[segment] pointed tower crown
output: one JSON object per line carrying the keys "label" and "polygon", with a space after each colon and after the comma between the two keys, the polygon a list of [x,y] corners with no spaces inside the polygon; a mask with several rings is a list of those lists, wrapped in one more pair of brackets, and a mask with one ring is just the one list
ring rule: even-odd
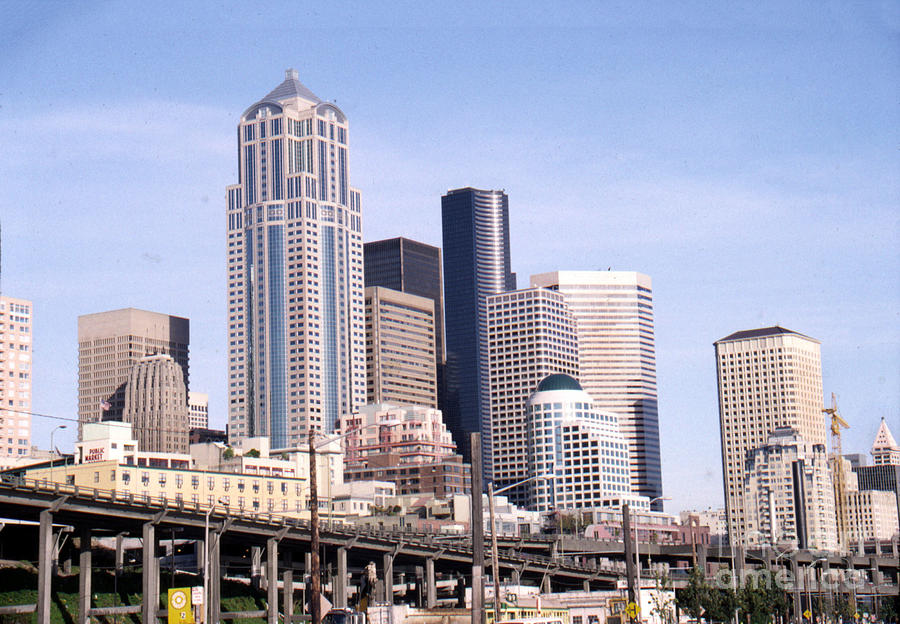
{"label": "pointed tower crown", "polygon": [[885,421],[883,417],[881,422],[874,441],[871,451],[875,465],[888,464],[900,464],[900,449]]}
{"label": "pointed tower crown", "polygon": [[300,98],[316,104],[323,102],[315,94],[299,81],[298,72],[293,68],[285,70],[285,79],[282,83],[263,98],[263,101],[269,100],[279,102],[296,98]]}

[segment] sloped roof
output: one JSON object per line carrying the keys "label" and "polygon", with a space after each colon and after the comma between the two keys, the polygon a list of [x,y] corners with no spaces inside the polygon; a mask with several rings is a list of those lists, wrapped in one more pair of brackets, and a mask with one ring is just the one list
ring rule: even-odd
{"label": "sloped roof", "polygon": [[716,343],[728,341],[749,339],[761,337],[787,334],[791,334],[803,337],[808,339],[815,340],[815,339],[795,331],[781,327],[776,325],[771,327],[740,331],[736,332],[716,341]]}
{"label": "sloped roof", "polygon": [[323,102],[315,94],[299,81],[297,71],[293,69],[288,69],[285,73],[285,80],[273,90],[264,97],[261,101],[269,100],[278,102],[293,99],[298,97],[318,104]]}
{"label": "sloped roof", "polygon": [[872,448],[872,452],[887,450],[897,450],[898,446],[888,427],[883,417],[876,435]]}

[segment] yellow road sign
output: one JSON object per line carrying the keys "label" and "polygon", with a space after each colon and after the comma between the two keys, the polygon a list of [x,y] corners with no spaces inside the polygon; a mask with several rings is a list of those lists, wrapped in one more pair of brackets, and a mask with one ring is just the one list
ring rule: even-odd
{"label": "yellow road sign", "polygon": [[812,615],[811,611],[808,609],[806,609],[803,613],[803,617],[808,620],[810,620]]}
{"label": "yellow road sign", "polygon": [[168,620],[169,624],[194,624],[194,619],[191,604],[191,588],[170,588],[168,591]]}
{"label": "yellow road sign", "polygon": [[640,612],[640,607],[634,602],[629,602],[626,607],[625,611],[628,616],[633,619],[637,618]]}

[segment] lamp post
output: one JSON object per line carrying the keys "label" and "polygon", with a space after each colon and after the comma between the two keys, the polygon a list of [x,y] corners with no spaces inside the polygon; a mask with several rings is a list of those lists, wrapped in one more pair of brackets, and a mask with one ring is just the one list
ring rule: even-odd
{"label": "lamp post", "polygon": [[811,597],[811,585],[809,576],[811,571],[812,571],[817,563],[821,561],[825,561],[828,557],[821,557],[814,560],[809,564],[806,565],[805,583],[806,587],[807,599],[808,608],[810,612],[810,622],[813,622],[815,618]]}
{"label": "lamp post", "polygon": [[[635,535],[635,549],[637,568],[637,576],[636,599],[639,608],[641,604],[641,566],[639,552],[639,541],[638,536],[639,530],[637,521],[635,523],[634,533]],[[670,497],[655,497],[649,501],[648,506],[652,506],[654,502],[666,500],[671,500]],[[649,562],[649,543],[648,545],[648,564]]]}
{"label": "lamp post", "polygon": [[57,453],[56,453],[53,441],[54,435],[58,429],[66,429],[68,425],[59,425],[51,431],[50,438],[51,461],[50,474],[51,481],[54,482],[54,458]]}
{"label": "lamp post", "polygon": [[494,620],[495,624],[499,624],[500,620],[499,591],[499,568],[497,538],[497,534],[495,518],[495,512],[494,495],[504,492],[534,480],[543,479],[549,480],[556,477],[552,474],[542,474],[533,476],[512,484],[503,487],[495,491],[493,488],[493,481],[488,483],[488,496],[492,546],[492,568],[494,599]]}

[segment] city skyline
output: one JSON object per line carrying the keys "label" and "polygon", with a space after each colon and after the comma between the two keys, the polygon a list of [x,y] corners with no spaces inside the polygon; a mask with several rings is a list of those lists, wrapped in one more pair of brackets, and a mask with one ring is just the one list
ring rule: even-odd
{"label": "city skyline", "polygon": [[[297,66],[304,83],[336,99],[354,123],[353,175],[366,200],[365,241],[401,235],[439,245],[439,196],[462,185],[505,189],[510,196],[513,269],[521,275],[572,268],[634,270],[653,276],[664,488],[673,509],[721,502],[716,393],[709,344],[736,330],[780,324],[822,340],[823,390],[835,393],[853,428],[845,433],[844,452],[867,450],[881,417],[896,419],[900,402],[896,210],[898,157],[891,128],[900,127],[892,86],[898,83],[896,7],[814,6],[697,10],[585,10],[571,31],[572,13],[512,15],[505,29],[495,8],[479,16],[491,37],[464,19],[423,13],[390,33],[350,27],[333,46],[334,28],[317,30],[275,8],[291,27],[269,32],[274,17],[238,11],[228,20],[206,25],[218,38],[201,35],[186,16],[129,12],[125,7],[57,7],[51,13],[17,5],[5,26],[1,135],[7,148],[0,163],[10,208],[4,211],[3,293],[35,302],[34,412],[72,418],[76,410],[75,316],[124,306],[163,310],[192,319],[192,385],[210,392],[213,425],[223,426],[226,411],[221,218],[224,186],[235,180],[234,118],[247,104],[272,87],[285,67]],[[265,31],[267,38],[253,58],[239,58],[228,41]],[[152,35],[125,40],[122,25],[139,22]],[[564,123],[537,122],[558,104],[567,108]],[[50,430],[35,416],[34,442],[47,446]],[[322,26],[344,24],[343,17],[326,11],[318,17]],[[470,85],[462,104],[448,103],[452,91]],[[400,97],[409,107],[407,116],[388,113]],[[72,437],[72,427],[56,435],[57,446]],[[388,28],[391,19],[375,16],[371,23]]]}

